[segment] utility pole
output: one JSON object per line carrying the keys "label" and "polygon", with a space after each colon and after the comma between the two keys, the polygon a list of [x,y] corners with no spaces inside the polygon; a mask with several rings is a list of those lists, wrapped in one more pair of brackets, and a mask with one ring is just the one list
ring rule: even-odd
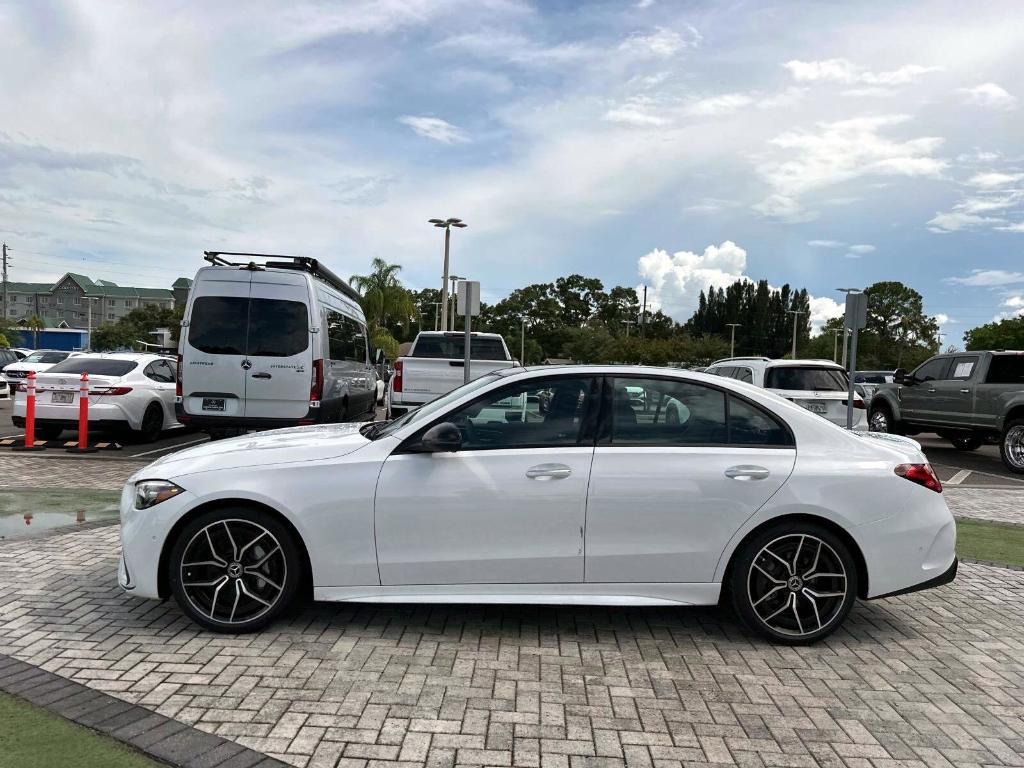
{"label": "utility pole", "polygon": [[98,297],[87,297],[83,297],[87,302],[87,317],[88,339],[88,351],[92,351],[92,339],[91,335],[92,329],[92,308],[94,302],[99,301]]}
{"label": "utility pole", "polygon": [[521,349],[520,364],[525,367],[525,340],[526,326],[527,322],[525,316],[521,318]]}
{"label": "utility pole", "polygon": [[432,303],[435,308],[435,331],[440,330],[440,307],[442,306],[441,302],[434,302]]}
{"label": "utility pole", "polygon": [[8,316],[8,246],[4,242],[2,245],[2,288],[3,316],[6,320]]}
{"label": "utility pole", "polygon": [[647,286],[643,285],[643,298],[641,320],[641,339],[645,338],[646,321],[647,291]]}
{"label": "utility pole", "polygon": [[833,361],[837,363],[838,347],[838,334],[843,333],[844,335],[844,357],[845,355],[845,329],[833,329],[832,331],[834,335],[834,348]]}
{"label": "utility pole", "polygon": [[785,312],[793,315],[793,359],[797,359],[797,322],[800,317],[800,315],[804,313],[802,309],[786,309]]}
{"label": "utility pole", "polygon": [[456,283],[461,280],[465,280],[466,278],[454,275],[449,275],[449,279],[451,282],[450,305],[451,303],[451,317],[450,330],[455,330],[456,320],[457,301],[456,298]]}
{"label": "utility pole", "polygon": [[[440,330],[447,330],[447,309],[449,296],[448,292],[449,270],[450,228],[453,226],[457,228],[465,228],[467,225],[457,218],[449,218],[445,220],[437,219],[431,219],[427,222],[432,224],[436,227],[445,229],[445,237],[443,271],[441,297],[441,302],[444,308],[444,313],[441,319]],[[453,330],[454,328],[454,312],[453,314]]]}
{"label": "utility pole", "polygon": [[735,331],[737,327],[741,327],[741,324],[735,323],[728,323],[727,326],[731,328],[730,353],[730,358],[736,356],[734,355],[735,339]]}
{"label": "utility pole", "polygon": [[937,353],[941,354],[942,348],[942,337],[947,335],[939,330],[936,334],[936,338],[938,347],[937,349]]}
{"label": "utility pole", "polygon": [[637,323],[635,321],[629,320],[628,319],[623,321],[626,326],[626,332],[627,338],[629,337],[630,333],[630,326]]}

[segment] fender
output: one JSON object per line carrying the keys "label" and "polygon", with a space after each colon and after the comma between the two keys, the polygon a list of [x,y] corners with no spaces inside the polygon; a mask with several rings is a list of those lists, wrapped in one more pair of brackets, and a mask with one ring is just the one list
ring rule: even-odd
{"label": "fender", "polygon": [[880,387],[875,393],[871,401],[869,413],[880,404],[884,404],[888,406],[892,414],[894,420],[898,421],[902,420],[900,405],[899,390],[898,386],[893,386],[892,389]]}
{"label": "fender", "polygon": [[1022,418],[1024,418],[1024,392],[1017,392],[1010,396],[996,419],[995,424],[996,429],[1002,434],[1008,422]]}

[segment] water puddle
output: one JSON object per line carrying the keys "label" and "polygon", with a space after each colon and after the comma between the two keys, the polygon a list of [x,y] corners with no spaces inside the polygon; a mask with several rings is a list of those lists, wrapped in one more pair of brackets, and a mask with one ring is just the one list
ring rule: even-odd
{"label": "water puddle", "polygon": [[104,519],[116,519],[118,515],[120,494],[116,491],[90,490],[20,490],[16,491],[0,491],[0,540],[16,536],[32,535],[57,527],[71,526]]}

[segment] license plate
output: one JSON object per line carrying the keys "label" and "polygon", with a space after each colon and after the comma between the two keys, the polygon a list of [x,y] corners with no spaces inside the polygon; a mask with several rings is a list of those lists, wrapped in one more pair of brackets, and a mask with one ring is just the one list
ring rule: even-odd
{"label": "license plate", "polygon": [[822,415],[826,414],[828,410],[827,404],[823,403],[812,402],[808,403],[805,403],[804,406],[806,409],[814,413]]}
{"label": "license plate", "polygon": [[218,411],[223,412],[225,409],[225,399],[221,398],[203,398],[202,407],[203,411]]}
{"label": "license plate", "polygon": [[55,404],[71,404],[74,400],[74,392],[53,392],[51,402]]}

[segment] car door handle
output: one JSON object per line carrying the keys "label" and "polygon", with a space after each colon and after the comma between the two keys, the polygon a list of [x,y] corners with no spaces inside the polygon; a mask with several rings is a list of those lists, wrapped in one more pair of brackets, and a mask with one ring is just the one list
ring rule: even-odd
{"label": "car door handle", "polygon": [[930,388],[926,390],[929,393],[935,393],[936,391],[936,389],[934,388]]}
{"label": "car door handle", "polygon": [[272,374],[264,372],[259,372],[261,373],[257,373],[251,374],[252,378],[261,379],[272,379]]}
{"label": "car door handle", "polygon": [[765,479],[770,476],[770,472],[767,468],[751,465],[737,465],[729,468],[725,470],[725,476],[732,479],[747,481],[752,480],[760,480]]}
{"label": "car door handle", "polygon": [[963,388],[965,389],[959,389],[960,393],[968,394],[972,391],[968,388]]}
{"label": "car door handle", "polygon": [[570,476],[572,472],[571,468],[562,464],[550,463],[552,464],[542,464],[529,468],[525,473],[527,478],[540,480],[549,479],[562,479]]}

